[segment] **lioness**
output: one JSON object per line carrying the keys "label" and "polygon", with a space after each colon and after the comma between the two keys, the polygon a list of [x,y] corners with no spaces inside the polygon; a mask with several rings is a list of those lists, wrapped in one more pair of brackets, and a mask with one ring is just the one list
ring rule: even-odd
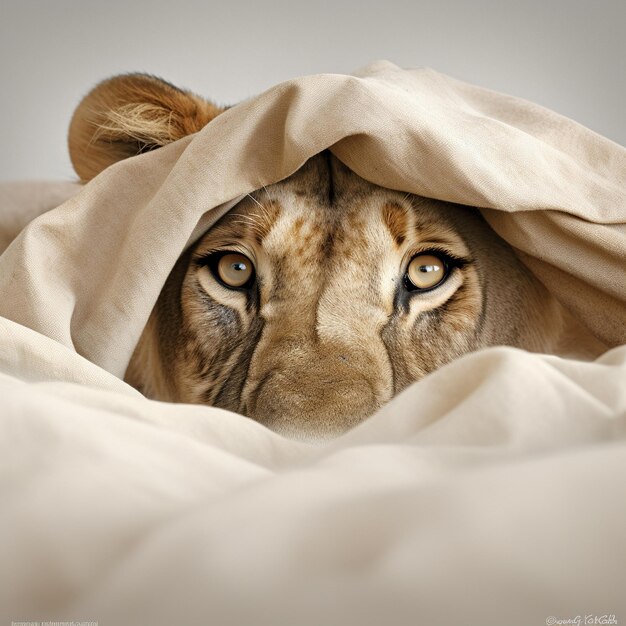
{"label": "lioness", "polygon": [[[136,349],[125,378],[150,398],[213,405],[242,413],[282,433],[296,437],[325,437],[339,434],[364,419],[401,390],[456,357],[485,346],[508,345],[535,351],[556,351],[564,315],[554,299],[517,258],[512,249],[492,231],[476,210],[378,187],[357,176],[328,151],[315,156],[289,178],[249,195],[214,225],[173,267]],[[115,161],[160,146],[197,131],[222,111],[215,105],[153,77],[127,74],[101,83],[79,104],[70,128],[70,152],[77,173],[86,181]]]}

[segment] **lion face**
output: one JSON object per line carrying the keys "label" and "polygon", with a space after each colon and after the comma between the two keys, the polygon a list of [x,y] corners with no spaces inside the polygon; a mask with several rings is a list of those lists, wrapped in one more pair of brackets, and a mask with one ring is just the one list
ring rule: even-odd
{"label": "lion face", "polygon": [[376,187],[357,176],[327,152],[314,157],[292,177],[249,196],[221,219],[176,265],[165,286],[129,370],[130,377],[147,395],[172,401],[209,404],[242,413],[282,433],[296,437],[323,437],[335,435],[357,424],[408,385],[456,357],[487,345],[506,344],[538,349],[547,347],[548,337],[529,328],[546,328],[537,318],[537,311],[550,316],[549,297],[527,273],[511,251],[473,210]]}
{"label": "lion face", "polygon": [[[224,216],[176,263],[160,295],[130,363],[126,379],[148,396],[160,400],[207,404],[242,413],[286,435],[301,438],[326,438],[351,428],[413,382],[463,354],[491,345],[510,345],[532,350],[550,350],[560,316],[556,303],[475,210],[377,187],[352,172],[327,151],[314,157],[289,178],[251,194]],[[88,141],[88,132],[81,111],[94,115],[100,97],[103,103],[97,136],[89,140],[91,160],[82,159],[79,147],[72,154],[77,170],[88,178],[110,162],[133,150],[151,149],[164,142],[162,133],[150,139],[161,118],[175,119],[173,139],[199,128],[217,111],[203,108],[197,96],[191,106],[184,93],[167,84],[160,88],[157,80],[126,76],[100,85],[80,106],[73,122],[75,142]],[[181,99],[196,118],[159,112],[159,108],[184,109]],[[151,117],[142,128],[142,113]]]}

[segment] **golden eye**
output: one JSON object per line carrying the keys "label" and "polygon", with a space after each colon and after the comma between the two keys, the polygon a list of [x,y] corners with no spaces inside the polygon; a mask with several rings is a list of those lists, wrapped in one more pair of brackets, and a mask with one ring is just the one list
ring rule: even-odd
{"label": "golden eye", "polygon": [[220,257],[216,265],[216,271],[219,278],[222,282],[228,286],[237,288],[243,286],[250,281],[253,275],[254,271],[252,262],[244,255],[237,253],[227,253]]}
{"label": "golden eye", "polygon": [[433,288],[443,281],[447,273],[446,264],[442,259],[432,254],[421,254],[416,256],[411,260],[407,269],[407,277],[413,287],[423,290]]}

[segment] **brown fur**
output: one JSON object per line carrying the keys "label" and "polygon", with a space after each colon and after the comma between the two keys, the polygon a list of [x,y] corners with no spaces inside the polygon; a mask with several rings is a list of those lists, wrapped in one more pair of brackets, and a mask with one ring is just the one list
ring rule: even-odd
{"label": "brown fur", "polygon": [[200,130],[223,110],[203,99],[157,78],[143,74],[128,74],[114,77],[99,84],[83,99],[75,111],[70,124],[69,139],[69,151],[73,166],[82,181],[88,181],[110,165],[118,161],[159,147]]}
{"label": "brown fur", "polygon": [[[537,351],[555,351],[565,320],[558,304],[520,262],[511,248],[491,230],[476,210],[380,188],[358,177],[327,151],[309,160],[295,175],[245,198],[178,260],[165,285],[129,366],[126,379],[150,397],[164,400],[209,404],[240,412],[290,436],[319,438],[335,435],[358,423],[405,387],[458,356],[489,345],[509,345]],[[149,147],[195,130],[218,112],[215,107],[198,104],[196,97],[168,86],[161,87],[150,78],[122,77],[98,86],[76,113],[69,142],[81,150],[72,155],[78,171],[85,179],[108,163],[137,150],[137,140]],[[417,292],[407,289],[406,273],[409,260],[429,250],[455,261],[446,281],[431,291]],[[211,269],[210,259],[221,250],[243,253],[255,266],[256,280],[247,289],[232,289],[220,283]],[[145,132],[138,128],[143,122],[142,93],[146,104],[171,111],[171,120],[156,113]],[[102,139],[109,133],[127,134],[128,142],[110,144]],[[85,110],[93,107],[94,96],[104,110],[91,112],[92,126],[83,120]],[[89,129],[97,129],[95,140],[87,137]],[[130,93],[133,109],[124,107]]]}

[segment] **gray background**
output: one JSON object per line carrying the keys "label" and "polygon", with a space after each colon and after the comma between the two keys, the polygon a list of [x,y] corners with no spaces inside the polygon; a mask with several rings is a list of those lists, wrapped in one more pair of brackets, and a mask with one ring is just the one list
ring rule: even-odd
{"label": "gray background", "polygon": [[66,147],[66,133],[72,111],[82,97],[96,82],[115,73],[138,71],[153,73],[223,103],[234,103],[294,76],[322,72],[347,73],[377,59],[386,59],[405,67],[427,66],[460,79],[532,100],[570,117],[621,144],[626,145],[626,116],[623,111],[626,92],[626,0],[461,1],[339,0],[210,2],[195,0],[0,0],[0,138],[0,180],[73,178]]}

